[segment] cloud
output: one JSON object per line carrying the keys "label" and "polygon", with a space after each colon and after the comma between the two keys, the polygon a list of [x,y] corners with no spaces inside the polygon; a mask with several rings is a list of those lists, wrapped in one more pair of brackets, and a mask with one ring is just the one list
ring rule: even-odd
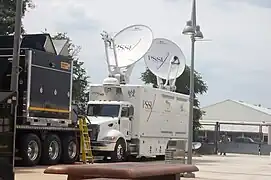
{"label": "cloud", "polygon": [[[211,103],[228,98],[237,98],[241,100],[264,104],[271,107],[271,104],[265,94],[271,91],[271,86],[263,80],[271,75],[271,59],[270,50],[271,36],[269,35],[271,27],[270,16],[271,18],[270,0],[240,0],[236,1],[230,0],[197,0],[197,21],[200,25],[205,37],[212,40],[207,42],[196,42],[196,48],[195,65],[197,70],[202,74],[204,80],[206,80],[209,87],[209,91],[207,95],[200,97],[203,105]],[[191,0],[116,0],[112,1],[108,0],[66,0],[64,4],[62,0],[35,0],[36,9],[30,11],[25,17],[24,22],[27,32],[39,32],[47,28],[49,32],[53,33],[60,32],[67,32],[75,44],[82,46],[82,50],[80,54],[80,59],[85,61],[88,72],[91,77],[91,81],[95,83],[100,83],[107,74],[103,43],[100,36],[100,32],[104,30],[115,33],[127,26],[133,24],[145,24],[152,28],[155,37],[161,37],[168,38],[177,43],[181,48],[187,58],[187,63],[190,64],[190,38],[181,34],[186,21],[190,18],[191,10]],[[131,81],[138,84],[142,83],[139,79],[140,75],[145,69],[144,61],[140,61],[134,69]]]}

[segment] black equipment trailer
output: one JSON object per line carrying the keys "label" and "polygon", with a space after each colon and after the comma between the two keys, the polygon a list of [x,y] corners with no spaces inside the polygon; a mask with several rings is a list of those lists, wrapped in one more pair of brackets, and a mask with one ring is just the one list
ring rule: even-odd
{"label": "black equipment trailer", "polygon": [[[53,41],[49,34],[33,34],[31,35],[23,35],[20,50],[20,64],[18,96],[16,131],[16,141],[15,145],[16,149],[16,158],[21,165],[34,166],[40,164],[44,164],[51,165],[61,163],[73,163],[78,160],[79,152],[79,148],[77,118],[74,118],[72,107],[72,84],[73,66],[71,58],[68,55],[68,42],[62,41]],[[0,36],[0,97],[10,91],[11,78],[13,43],[13,36]],[[4,138],[7,142],[11,136],[7,134],[10,132],[0,132],[1,144],[5,143]],[[6,116],[0,110],[0,125],[1,123],[1,118]],[[9,121],[12,122],[11,116]],[[0,145],[0,152],[2,145]],[[3,156],[0,154],[0,158]],[[9,152],[9,150],[4,151]]]}

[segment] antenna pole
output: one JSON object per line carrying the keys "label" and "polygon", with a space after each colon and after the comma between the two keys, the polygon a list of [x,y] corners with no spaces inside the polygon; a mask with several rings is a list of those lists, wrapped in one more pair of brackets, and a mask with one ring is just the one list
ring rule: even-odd
{"label": "antenna pole", "polygon": [[119,69],[117,55],[115,44],[114,39],[111,39],[112,44],[113,48],[114,56],[116,67],[116,72],[119,73]]}
{"label": "antenna pole", "polygon": [[108,43],[111,43],[108,36],[108,33],[104,31],[105,32],[101,33],[102,38],[104,42],[105,50],[106,59],[108,67],[109,75],[111,76],[113,75],[110,64],[109,60],[108,51]]}
{"label": "antenna pole", "polygon": [[[187,23],[182,33],[186,35],[190,35],[191,39],[191,59],[190,76],[189,101],[190,101],[189,106],[189,113],[188,132],[188,153],[187,164],[192,164],[192,155],[193,135],[193,126],[194,116],[193,118],[194,112],[193,113],[194,107],[194,100],[195,96],[194,89],[194,64],[195,44],[196,40],[195,38],[199,39],[203,39],[203,34],[200,30],[200,26],[196,24],[196,0],[192,0],[192,9],[191,18]],[[187,177],[194,177],[196,176],[192,173],[187,173]]]}
{"label": "antenna pole", "polygon": [[168,75],[165,83],[164,86],[167,86],[169,79],[171,69],[172,65],[172,59],[170,62],[170,65],[168,69]]}
{"label": "antenna pole", "polygon": [[108,69],[110,76],[112,75],[111,66],[110,65],[108,53],[108,42],[104,40],[105,50],[106,60],[108,65]]}
{"label": "antenna pole", "polygon": [[190,80],[189,97],[190,102],[189,105],[189,125],[188,146],[188,155],[187,164],[192,164],[192,151],[193,133],[193,115],[194,97],[194,60],[195,42],[195,38],[193,33],[191,36],[191,59],[190,76]]}

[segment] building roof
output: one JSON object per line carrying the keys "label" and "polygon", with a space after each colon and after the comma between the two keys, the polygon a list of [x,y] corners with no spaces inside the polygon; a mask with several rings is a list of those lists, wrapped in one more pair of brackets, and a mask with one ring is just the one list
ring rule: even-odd
{"label": "building roof", "polygon": [[234,102],[247,107],[260,112],[271,116],[271,108],[267,108],[260,105],[251,104],[247,102],[235,100],[228,99],[211,105],[209,105],[208,106],[201,108],[204,109],[208,107],[213,106],[217,104],[223,103],[227,101],[229,101]]}
{"label": "building roof", "polygon": [[[222,131],[226,131],[245,132],[259,132],[259,125],[255,125],[258,124],[263,124],[262,130],[264,134],[268,132],[268,125],[264,126],[265,123],[268,123],[263,121],[261,122],[255,122],[227,121],[228,123],[232,123],[231,122],[234,124],[225,124],[221,125],[220,130]],[[215,105],[221,104],[227,102],[235,103],[241,106],[243,106],[252,110],[257,111],[268,116],[271,116],[271,109],[269,108],[264,107],[260,105],[257,105],[242,101],[228,99],[208,106],[201,108],[204,110],[212,106],[217,106]],[[208,130],[213,131],[214,129],[214,124],[215,122],[211,120],[200,120],[203,124],[201,129],[204,130]],[[233,123],[245,123],[242,125],[236,125]],[[248,125],[250,124],[256,124],[254,125]],[[225,122],[226,122],[226,121],[222,121]]]}
{"label": "building roof", "polygon": [[248,107],[261,112],[266,114],[271,115],[271,109],[269,108],[264,107],[260,105],[256,105],[252,104],[242,101],[231,100],[233,101],[240,104]]}

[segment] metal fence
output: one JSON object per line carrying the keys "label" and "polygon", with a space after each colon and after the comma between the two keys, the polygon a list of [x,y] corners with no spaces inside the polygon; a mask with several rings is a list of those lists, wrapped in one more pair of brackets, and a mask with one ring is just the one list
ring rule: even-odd
{"label": "metal fence", "polygon": [[[199,137],[198,141],[202,142],[202,146],[199,150],[199,153],[206,154],[215,154],[219,152],[234,153],[245,154],[270,155],[271,149],[271,143],[268,144],[268,130],[269,124],[263,124],[241,123],[235,123],[218,122],[214,123],[202,123],[203,128],[199,131]],[[227,136],[229,142],[221,142],[222,136]]]}

